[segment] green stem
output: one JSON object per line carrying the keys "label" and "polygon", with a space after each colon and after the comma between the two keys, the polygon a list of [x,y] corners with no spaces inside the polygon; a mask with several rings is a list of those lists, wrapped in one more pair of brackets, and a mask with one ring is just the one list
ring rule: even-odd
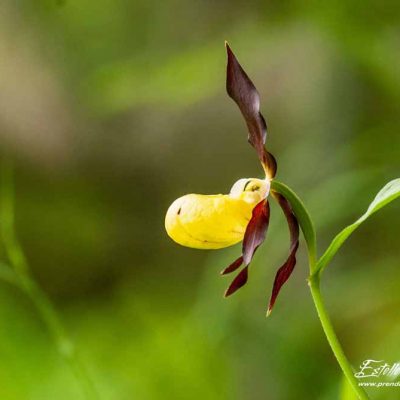
{"label": "green stem", "polygon": [[317,272],[317,264],[318,266],[316,247],[316,233],[311,218],[302,201],[289,187],[280,182],[273,180],[271,184],[271,189],[283,195],[289,201],[298,220],[307,244],[309,262],[310,276],[308,281],[314,304],[324,332],[328,342],[335,356],[342,371],[358,398],[362,400],[368,400],[369,398],[367,394],[363,388],[359,386],[357,381],[353,374],[353,370],[348,360],[345,355],[340,343],[336,335],[323,301],[320,290],[320,278],[321,274]]}
{"label": "green stem", "polygon": [[353,370],[347,358],[337,337],[323,301],[320,290],[320,279],[318,273],[309,278],[309,285],[314,304],[324,332],[328,342],[336,358],[339,365],[352,388],[360,400],[368,400],[369,398],[363,388],[358,385],[358,382],[354,376]]}
{"label": "green stem", "polygon": [[99,396],[87,371],[80,359],[60,320],[54,307],[44,292],[31,276],[28,264],[22,249],[16,235],[14,226],[13,173],[11,163],[6,161],[3,166],[2,171],[2,185],[0,211],[1,221],[0,228],[5,250],[15,275],[14,283],[29,296],[47,327],[55,343],[57,349],[59,353],[70,366],[76,378],[80,383],[83,391],[87,399],[96,400]]}

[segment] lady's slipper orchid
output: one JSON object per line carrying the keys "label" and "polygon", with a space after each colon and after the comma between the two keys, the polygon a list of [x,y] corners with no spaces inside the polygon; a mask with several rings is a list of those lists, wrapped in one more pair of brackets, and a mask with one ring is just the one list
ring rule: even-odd
{"label": "lady's slipper orchid", "polygon": [[[238,180],[233,186],[229,194],[209,195],[189,194],[175,200],[169,208],[166,215],[165,224],[168,235],[179,244],[190,247],[202,249],[217,249],[230,246],[242,241],[242,255],[220,273],[224,275],[242,268],[225,292],[225,296],[231,295],[248,281],[248,267],[257,249],[264,241],[269,223],[270,211],[268,196],[270,192],[270,182],[275,177],[277,166],[275,159],[265,148],[267,126],[264,118],[260,112],[260,98],[256,88],[239,63],[228,44],[226,45],[228,59],[226,88],[229,96],[236,102],[245,120],[248,130],[248,141],[255,149],[266,175],[265,179],[248,178]],[[270,313],[282,286],[290,276],[296,263],[296,253],[299,243],[299,226],[290,204],[281,194],[271,191],[272,195],[281,207],[287,219],[290,232],[290,251],[287,260],[277,271],[268,308],[267,315]]]}

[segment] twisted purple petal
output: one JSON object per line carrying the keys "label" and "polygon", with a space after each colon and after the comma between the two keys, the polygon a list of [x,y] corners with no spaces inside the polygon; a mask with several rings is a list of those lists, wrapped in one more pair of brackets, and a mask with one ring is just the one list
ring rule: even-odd
{"label": "twisted purple petal", "polygon": [[265,170],[271,179],[275,176],[277,167],[276,161],[272,154],[267,151],[264,147],[267,133],[267,126],[264,118],[260,111],[260,100],[259,93],[250,79],[239,63],[237,59],[227,43],[226,42],[227,56],[228,60],[227,65],[227,72],[226,89],[228,94],[237,104],[246,122],[248,130],[248,141],[254,147]]}
{"label": "twisted purple petal", "polygon": [[279,292],[292,273],[296,263],[296,254],[299,244],[299,225],[297,219],[294,214],[291,206],[287,199],[280,194],[273,191],[272,195],[277,200],[283,211],[287,220],[290,233],[290,248],[289,255],[286,261],[277,271],[275,278],[267,312],[267,316],[271,313]]}

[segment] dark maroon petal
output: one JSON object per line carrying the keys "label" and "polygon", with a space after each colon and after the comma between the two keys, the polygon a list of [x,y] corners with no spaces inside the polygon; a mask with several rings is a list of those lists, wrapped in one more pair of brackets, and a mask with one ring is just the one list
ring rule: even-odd
{"label": "dark maroon petal", "polygon": [[223,270],[221,271],[221,275],[225,275],[230,273],[236,270],[242,265],[243,261],[243,257],[241,255],[240,257],[227,267]]}
{"label": "dark maroon petal", "polygon": [[242,287],[247,281],[248,277],[248,266],[245,266],[234,279],[226,291],[224,295],[226,297],[230,296],[232,294]]}
{"label": "dark maroon petal", "polygon": [[244,263],[246,265],[239,274],[235,278],[225,293],[225,297],[230,295],[240,288],[247,282],[248,274],[248,267],[257,249],[262,243],[264,241],[269,223],[270,210],[268,200],[263,200],[255,206],[252,213],[252,217],[247,225],[244,237],[242,249],[242,256],[235,260],[235,261],[220,273],[223,274],[227,274],[236,270]]}
{"label": "dark maroon petal", "polygon": [[242,248],[243,261],[246,266],[250,263],[255,252],[259,245],[261,245],[265,239],[267,229],[269,224],[270,210],[269,204],[268,200],[263,200],[257,204],[252,213],[252,217],[246,228]]}
{"label": "dark maroon petal", "polygon": [[273,192],[272,194],[274,198],[276,198],[286,217],[290,232],[290,252],[286,261],[278,270],[276,274],[267,313],[267,317],[271,312],[281,288],[288,279],[293,271],[296,263],[296,254],[299,244],[299,227],[297,219],[292,210],[290,203],[279,193]]}
{"label": "dark maroon petal", "polygon": [[266,139],[267,127],[264,117],[260,112],[260,99],[258,91],[246,73],[241,66],[227,43],[226,42],[227,55],[228,59],[227,66],[227,74],[226,89],[228,94],[237,104],[246,122],[248,130],[248,141],[256,150],[259,158],[261,162],[271,178],[275,176],[277,167],[276,162],[272,154],[268,153],[264,147]]}

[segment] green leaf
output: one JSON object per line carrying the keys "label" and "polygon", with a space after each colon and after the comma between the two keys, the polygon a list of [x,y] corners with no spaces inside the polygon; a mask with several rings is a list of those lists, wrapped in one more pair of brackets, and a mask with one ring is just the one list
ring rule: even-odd
{"label": "green leaf", "polygon": [[377,211],[395,199],[400,196],[400,178],[391,181],[382,188],[370,205],[365,213],[357,221],[343,229],[333,240],[318,262],[316,268],[315,273],[322,271],[330,261],[348,237],[368,218]]}
{"label": "green leaf", "polygon": [[314,226],[309,214],[300,198],[286,185],[276,180],[272,180],[271,185],[271,190],[279,193],[283,196],[288,200],[299,223],[305,239],[307,246],[310,267],[311,269],[315,265],[316,257],[316,235]]}

